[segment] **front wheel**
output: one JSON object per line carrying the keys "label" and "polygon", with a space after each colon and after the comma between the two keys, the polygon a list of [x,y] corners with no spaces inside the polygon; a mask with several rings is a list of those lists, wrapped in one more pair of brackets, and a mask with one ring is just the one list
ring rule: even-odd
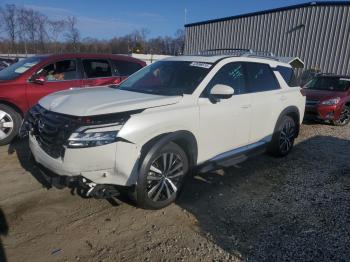
{"label": "front wheel", "polygon": [[20,128],[21,123],[22,119],[21,115],[12,108],[6,105],[0,104],[0,146],[5,145],[11,142],[13,138],[17,135]]}
{"label": "front wheel", "polygon": [[148,209],[160,209],[165,207],[175,201],[183,184],[185,176],[189,169],[189,163],[187,155],[181,147],[174,143],[171,142],[152,153],[152,149],[146,154],[141,164],[139,176],[136,188],[134,194],[134,199],[139,206]]}
{"label": "front wheel", "polygon": [[333,125],[338,126],[343,126],[347,125],[350,121],[350,106],[344,106],[344,107],[338,120],[333,121]]}
{"label": "front wheel", "polygon": [[292,117],[285,115],[287,116],[283,116],[281,120],[277,123],[277,127],[274,134],[273,135],[268,151],[273,155],[279,157],[286,156],[291,151],[293,147],[297,129],[296,128],[296,124],[293,118]]}

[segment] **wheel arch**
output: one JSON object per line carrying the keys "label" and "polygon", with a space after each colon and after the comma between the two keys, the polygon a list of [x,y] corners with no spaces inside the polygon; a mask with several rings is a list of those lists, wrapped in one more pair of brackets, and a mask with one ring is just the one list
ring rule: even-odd
{"label": "wheel arch", "polygon": [[185,152],[189,159],[190,167],[195,166],[197,162],[198,150],[198,146],[197,141],[194,135],[190,131],[182,130],[161,134],[153,138],[143,145],[141,151],[141,155],[151,155],[163,146],[170,142],[173,142],[180,146]]}
{"label": "wheel arch", "polygon": [[284,116],[288,116],[292,117],[296,124],[296,137],[298,137],[300,129],[300,114],[299,109],[295,106],[290,106],[286,108],[280,113],[280,114],[278,118],[275,126],[274,133],[276,133],[278,126],[278,124]]}
{"label": "wheel arch", "polygon": [[24,115],[23,111],[17,106],[13,103],[10,102],[6,100],[4,100],[0,98],[0,104],[1,104],[11,107],[13,109],[23,117]]}

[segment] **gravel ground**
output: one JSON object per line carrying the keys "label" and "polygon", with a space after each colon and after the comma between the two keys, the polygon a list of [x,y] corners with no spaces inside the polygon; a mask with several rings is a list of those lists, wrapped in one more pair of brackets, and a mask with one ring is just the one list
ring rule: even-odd
{"label": "gravel ground", "polygon": [[350,261],[350,127],[334,127],[326,125],[309,124],[302,127],[300,136],[292,153],[285,158],[278,159],[263,155],[231,168],[193,177],[189,179],[178,202],[160,211],[148,211],[136,208],[122,199],[105,200],[85,199],[66,189],[52,188],[28,159],[28,150],[25,141],[15,143],[10,147],[0,147],[0,261],[75,261]]}

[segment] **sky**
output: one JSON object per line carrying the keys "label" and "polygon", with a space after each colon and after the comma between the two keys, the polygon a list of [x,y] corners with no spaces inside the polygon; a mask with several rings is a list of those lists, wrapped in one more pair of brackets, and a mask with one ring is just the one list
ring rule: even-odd
{"label": "sky", "polygon": [[82,37],[92,37],[100,39],[109,39],[115,36],[121,36],[130,33],[136,29],[145,28],[149,30],[148,38],[159,36],[174,36],[177,29],[182,29],[185,23],[190,23],[259,11],[308,2],[307,0],[147,0],[76,0],[0,0],[0,6],[7,4],[13,4],[34,9],[42,12],[52,19],[60,19],[70,16],[76,16],[78,21],[78,26]]}

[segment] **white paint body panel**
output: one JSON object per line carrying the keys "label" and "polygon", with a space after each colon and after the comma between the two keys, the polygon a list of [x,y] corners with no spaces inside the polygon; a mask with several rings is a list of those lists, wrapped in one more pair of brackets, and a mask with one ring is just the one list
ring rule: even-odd
{"label": "white paint body panel", "polygon": [[80,149],[67,149],[64,158],[60,160],[53,159],[42,150],[33,137],[30,137],[30,147],[37,161],[57,174],[69,176],[82,175],[94,182],[102,184],[131,185],[135,184],[137,179],[140,153],[142,146],[153,138],[160,135],[182,130],[190,132],[197,139],[198,151],[197,164],[202,163],[230,150],[251,144],[258,141],[271,139],[277,120],[282,111],[289,106],[298,107],[301,122],[303,118],[305,105],[305,98],[301,95],[299,87],[289,87],[280,74],[275,72],[276,77],[281,87],[279,90],[249,94],[235,95],[228,99],[224,99],[214,104],[207,98],[199,97],[209,82],[219,69],[226,64],[232,62],[253,62],[269,64],[273,68],[279,65],[290,66],[273,60],[256,58],[240,57],[173,57],[165,59],[171,61],[177,60],[213,63],[217,62],[208,74],[191,95],[177,96],[166,96],[152,95],[118,90],[110,88],[96,88],[65,91],[50,95],[41,100],[40,104],[47,109],[60,113],[78,116],[87,116],[114,113],[140,109],[145,109],[140,113],[132,115],[119,131],[118,137],[123,139],[109,145]]}

